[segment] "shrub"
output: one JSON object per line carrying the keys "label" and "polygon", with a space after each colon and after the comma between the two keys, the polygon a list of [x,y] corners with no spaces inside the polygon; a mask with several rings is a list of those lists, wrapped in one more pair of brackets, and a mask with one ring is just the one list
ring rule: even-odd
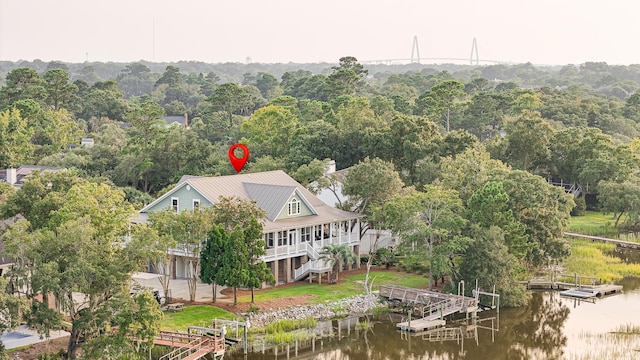
{"label": "shrub", "polygon": [[576,197],[578,198],[574,198],[576,205],[571,211],[571,216],[584,216],[586,211],[586,202],[584,197]]}

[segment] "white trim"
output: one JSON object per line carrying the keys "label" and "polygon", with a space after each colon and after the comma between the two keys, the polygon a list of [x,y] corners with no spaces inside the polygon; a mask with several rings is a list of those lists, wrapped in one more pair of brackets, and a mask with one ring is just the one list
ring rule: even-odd
{"label": "white trim", "polygon": [[192,199],[192,209],[199,209],[201,207],[201,203],[200,199]]}
{"label": "white trim", "polygon": [[[171,209],[176,212],[176,213],[180,211],[179,202],[179,198],[177,197],[171,197],[170,206]],[[175,207],[174,204],[174,200],[175,202]]]}

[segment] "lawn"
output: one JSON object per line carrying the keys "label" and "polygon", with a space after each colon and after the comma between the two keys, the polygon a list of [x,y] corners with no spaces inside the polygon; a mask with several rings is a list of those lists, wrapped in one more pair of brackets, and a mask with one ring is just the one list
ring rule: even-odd
{"label": "lawn", "polygon": [[[321,303],[333,301],[364,293],[364,288],[362,284],[366,275],[365,273],[342,277],[341,275],[342,282],[334,285],[326,284],[308,284],[284,287],[277,287],[255,292],[255,301],[259,302],[288,297],[293,297],[303,295],[314,295],[308,302],[317,303]],[[374,291],[379,285],[386,284],[393,284],[410,287],[421,287],[428,284],[428,280],[425,276],[409,274],[393,271],[371,271],[370,277],[375,278],[374,285]],[[250,295],[245,295],[238,298],[238,302],[250,302]]]}
{"label": "lawn", "polygon": [[161,330],[187,331],[187,326],[201,326],[205,327],[210,326],[213,319],[223,319],[232,320],[238,317],[234,314],[226,311],[217,307],[205,305],[195,305],[193,306],[186,306],[183,310],[174,312],[172,311],[165,311],[161,326]]}
{"label": "lawn", "polygon": [[[613,214],[594,211],[588,211],[582,216],[572,216],[570,221],[569,232],[577,233],[585,235],[595,236],[614,237],[618,237],[618,230],[614,227],[615,221]],[[624,216],[622,220],[624,220]]]}

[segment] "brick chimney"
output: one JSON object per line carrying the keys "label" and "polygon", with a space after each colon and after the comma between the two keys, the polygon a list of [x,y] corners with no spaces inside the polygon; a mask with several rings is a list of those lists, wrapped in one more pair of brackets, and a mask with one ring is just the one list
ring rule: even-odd
{"label": "brick chimney", "polygon": [[188,130],[189,126],[188,115],[186,112],[184,115],[184,124],[185,128],[187,128]]}

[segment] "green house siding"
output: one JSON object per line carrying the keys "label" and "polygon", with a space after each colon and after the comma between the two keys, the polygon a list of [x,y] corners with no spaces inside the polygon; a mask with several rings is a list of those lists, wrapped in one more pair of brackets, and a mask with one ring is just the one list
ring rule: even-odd
{"label": "green house siding", "polygon": [[[287,202],[276,219],[276,220],[280,220],[289,219],[295,217],[301,217],[305,216],[314,215],[314,214],[311,210],[296,192],[291,197]],[[299,202],[300,212],[297,214],[289,215],[289,205],[294,198],[298,204]]]}
{"label": "green house siding", "polygon": [[[178,199],[178,211],[188,210],[192,210],[193,206],[194,200],[199,200],[200,208],[210,207],[211,203],[197,191],[189,186],[185,186],[183,186],[168,196],[160,201],[152,207],[148,209],[149,212],[158,211],[171,207],[174,199]],[[187,187],[190,189],[187,191]]]}

